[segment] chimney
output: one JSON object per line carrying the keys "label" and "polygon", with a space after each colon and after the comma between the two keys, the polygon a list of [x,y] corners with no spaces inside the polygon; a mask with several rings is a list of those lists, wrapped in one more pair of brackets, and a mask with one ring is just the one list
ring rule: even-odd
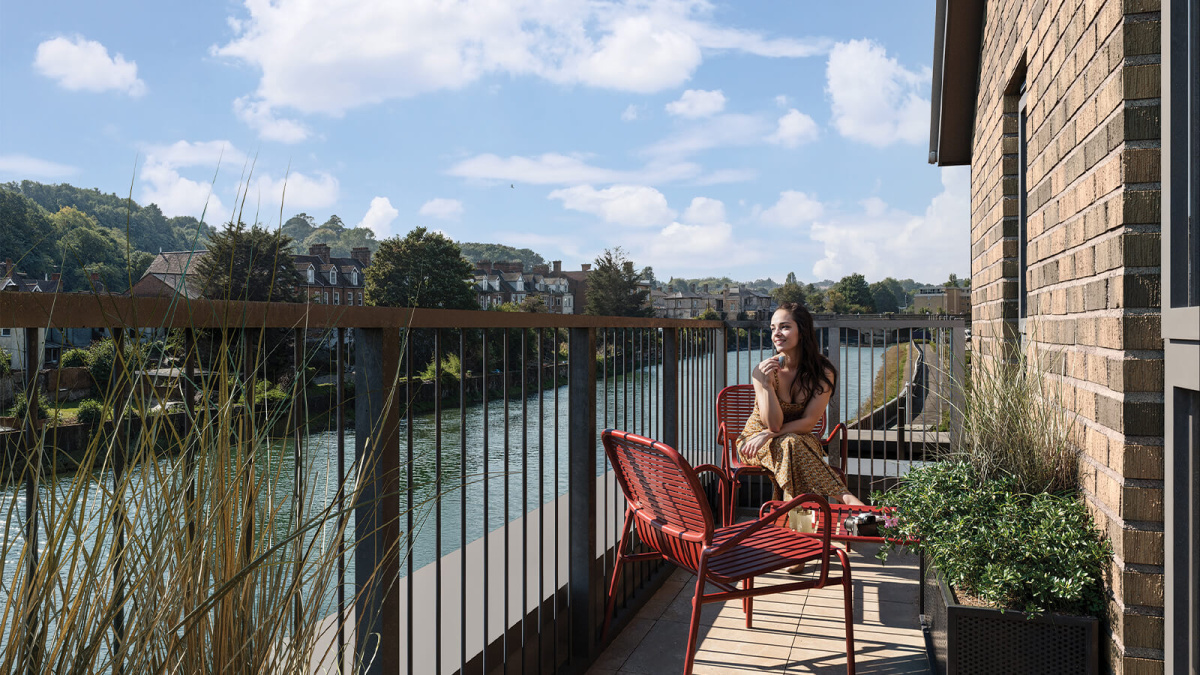
{"label": "chimney", "polygon": [[55,272],[57,273],[52,273],[50,276],[50,280],[55,281],[59,281],[61,277],[60,273]]}
{"label": "chimney", "polygon": [[555,274],[561,273],[561,260],[552,261],[552,269]]}
{"label": "chimney", "polygon": [[330,248],[327,244],[322,243],[310,245],[309,254],[311,255],[319,257],[323,264],[329,264]]}
{"label": "chimney", "polygon": [[533,266],[532,271],[537,274],[548,275],[549,273],[549,266],[544,264]]}
{"label": "chimney", "polygon": [[591,264],[587,263],[585,263],[581,265],[581,271],[584,272],[590,272],[591,268]]}
{"label": "chimney", "polygon": [[706,283],[702,285],[703,293],[705,294],[709,294],[709,285],[710,284]]}
{"label": "chimney", "polygon": [[361,261],[364,267],[369,266],[371,262],[371,253],[369,247],[356,247],[351,249],[351,258]]}
{"label": "chimney", "polygon": [[691,282],[688,287],[689,292],[693,293],[694,294],[696,290],[696,284],[693,282]]}

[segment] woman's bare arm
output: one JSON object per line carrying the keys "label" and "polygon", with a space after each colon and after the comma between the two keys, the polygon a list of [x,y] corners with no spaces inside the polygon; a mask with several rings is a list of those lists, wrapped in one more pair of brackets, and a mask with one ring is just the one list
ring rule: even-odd
{"label": "woman's bare arm", "polygon": [[771,433],[778,433],[783,424],[783,417],[782,408],[772,382],[774,373],[779,369],[778,361],[774,358],[762,361],[753,371],[752,380],[755,390],[757,408],[764,424]]}

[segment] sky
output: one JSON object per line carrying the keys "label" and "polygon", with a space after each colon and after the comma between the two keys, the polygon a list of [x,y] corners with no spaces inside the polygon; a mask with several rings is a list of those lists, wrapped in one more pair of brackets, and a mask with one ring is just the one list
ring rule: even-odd
{"label": "sky", "polygon": [[0,2],[0,181],[65,182],[157,204],[167,216],[191,215],[219,225],[235,212],[273,226],[300,212],[370,227],[381,240],[423,225],[455,239],[528,247],[571,270],[618,245],[638,267],[650,265],[658,278],[693,277],[836,279],[856,271],[872,281],[891,276],[935,283],[969,271],[969,169],[927,165],[934,1],[880,2],[645,0],[258,0],[206,2]]}

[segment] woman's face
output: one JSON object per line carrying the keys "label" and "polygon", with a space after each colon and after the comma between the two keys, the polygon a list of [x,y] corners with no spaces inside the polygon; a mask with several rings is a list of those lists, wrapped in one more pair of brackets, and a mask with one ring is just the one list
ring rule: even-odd
{"label": "woman's face", "polygon": [[799,336],[798,327],[791,313],[781,308],[773,314],[770,326],[773,344],[778,352],[791,351],[799,345]]}

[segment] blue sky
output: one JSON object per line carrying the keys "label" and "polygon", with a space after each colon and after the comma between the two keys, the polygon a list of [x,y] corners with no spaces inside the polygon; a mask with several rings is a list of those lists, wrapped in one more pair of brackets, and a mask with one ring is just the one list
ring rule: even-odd
{"label": "blue sky", "polygon": [[0,15],[0,181],[28,179],[102,189],[157,204],[168,214],[227,219],[242,188],[263,222],[278,224],[284,178],[283,218],[305,211],[320,222],[337,213],[348,225],[367,224],[381,239],[423,225],[458,239],[529,247],[573,270],[605,249],[621,245],[638,265],[652,265],[658,277],[724,275],[745,280],[794,273],[806,282],[860,271],[873,281],[889,275],[933,282],[968,273],[969,199],[967,169],[937,169],[926,164],[934,0],[910,2],[491,0],[377,2],[292,0],[196,3],[60,2],[24,3],[2,0]]}

